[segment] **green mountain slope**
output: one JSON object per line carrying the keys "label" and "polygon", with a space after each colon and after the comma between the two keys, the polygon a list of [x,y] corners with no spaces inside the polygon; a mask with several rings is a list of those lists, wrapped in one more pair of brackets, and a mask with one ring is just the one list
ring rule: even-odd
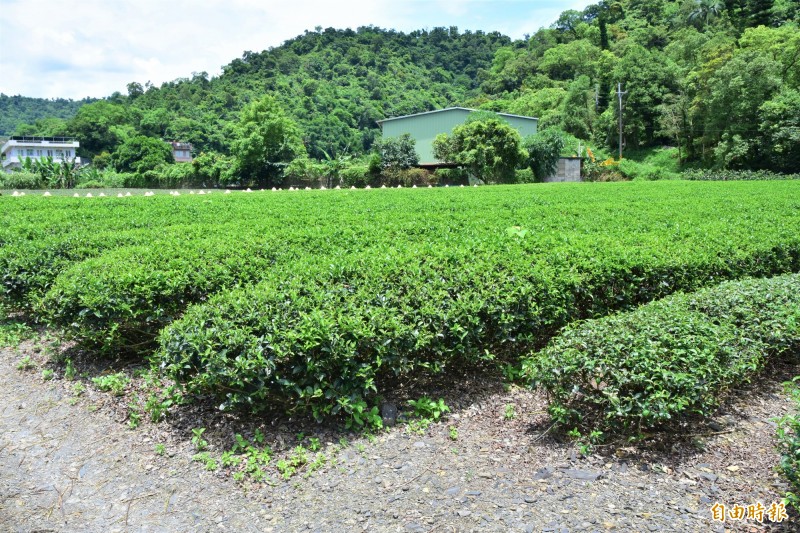
{"label": "green mountain slope", "polygon": [[[459,105],[540,117],[540,128],[556,127],[592,146],[614,152],[618,149],[619,100],[616,88],[622,88],[623,143],[626,151],[668,145],[678,148],[678,168],[688,161],[697,166],[795,171],[800,163],[800,0],[604,0],[581,11],[566,10],[553,25],[517,42],[498,33],[460,32],[454,27],[404,33],[372,27],[340,30],[318,28],[262,52],[247,52],[224,67],[218,78],[203,72],[157,86],[129,83],[126,92],[85,106],[67,122],[51,120],[21,130],[50,134],[65,132],[78,137],[87,156],[114,151],[127,139],[140,135],[192,142],[197,152],[229,153],[241,109],[270,93],[299,128],[308,156],[322,160],[367,154],[380,134],[377,119]],[[22,116],[13,109],[8,116]]]}
{"label": "green mountain slope", "polygon": [[244,105],[270,91],[301,127],[309,155],[316,158],[368,151],[378,134],[376,121],[389,116],[419,112],[460,103],[479,92],[478,73],[490,65],[497,49],[512,44],[510,39],[497,33],[469,32],[459,33],[455,27],[405,33],[371,27],[363,27],[356,30],[327,30],[307,33],[261,53],[247,52],[224,67],[222,76],[211,79],[204,73],[153,88],[135,87],[130,105],[133,115],[140,116],[139,125],[152,133],[189,141],[201,148],[225,149],[229,143],[224,134],[225,123],[234,119]]}
{"label": "green mountain slope", "polygon": [[87,103],[91,103],[95,99],[85,99],[77,101],[66,99],[54,99],[32,98],[18,95],[14,96],[8,96],[0,93],[0,135],[7,136],[14,134],[20,125],[31,124],[40,119],[55,118],[65,120],[73,118],[80,107]]}

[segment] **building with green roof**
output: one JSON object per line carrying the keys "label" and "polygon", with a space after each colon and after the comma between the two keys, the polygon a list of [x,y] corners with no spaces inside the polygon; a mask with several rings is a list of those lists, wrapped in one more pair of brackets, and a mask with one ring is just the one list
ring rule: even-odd
{"label": "building with green roof", "polygon": [[[420,166],[438,166],[444,163],[433,156],[433,141],[438,134],[445,133],[450,134],[454,127],[464,123],[469,115],[477,110],[460,107],[453,107],[444,109],[397,117],[385,119],[377,122],[381,126],[383,139],[398,137],[407,133],[415,140]],[[501,113],[495,114],[520,132],[521,138],[537,133],[538,118]]]}

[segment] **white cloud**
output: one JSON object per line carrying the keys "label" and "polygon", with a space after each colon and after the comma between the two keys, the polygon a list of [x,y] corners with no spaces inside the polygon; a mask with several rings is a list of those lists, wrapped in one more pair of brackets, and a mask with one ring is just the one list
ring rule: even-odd
{"label": "white cloud", "polygon": [[[553,22],[561,10],[573,7],[562,2],[492,2],[480,0],[350,0],[346,3],[316,0],[296,0],[290,3],[276,0],[205,0],[201,2],[186,0],[82,0],[75,3],[51,0],[1,0],[3,15],[0,30],[0,93],[30,96],[81,98],[86,96],[101,97],[116,91],[125,92],[128,82],[151,82],[156,85],[203,71],[216,76],[223,66],[247,50],[260,51],[283,42],[317,26],[340,28],[372,25],[404,31],[439,26],[457,26],[462,29],[500,31],[516,38]],[[536,27],[524,27],[522,20],[531,20]]]}
{"label": "white cloud", "polygon": [[462,16],[469,12],[470,4],[474,5],[474,1],[470,3],[470,0],[438,0],[436,2],[445,13],[452,15]]}
{"label": "white cloud", "polygon": [[503,25],[498,27],[498,31],[516,38],[522,38],[526,35],[532,35],[541,28],[550,27],[565,10],[582,10],[592,3],[597,3],[583,0],[573,0],[569,2],[550,0],[551,1],[530,2],[526,3],[528,7],[520,10],[518,17],[506,19]]}

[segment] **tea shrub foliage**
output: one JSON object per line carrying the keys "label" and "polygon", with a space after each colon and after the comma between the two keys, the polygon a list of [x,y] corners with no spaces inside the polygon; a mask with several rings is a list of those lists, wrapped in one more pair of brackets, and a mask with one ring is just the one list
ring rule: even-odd
{"label": "tea shrub foliage", "polygon": [[724,392],[753,379],[759,379],[759,373],[770,358],[800,355],[800,274],[790,274],[772,278],[731,281],[688,294],[677,294],[642,306],[635,310],[593,320],[581,321],[569,325],[542,350],[531,354],[523,364],[523,375],[547,392],[550,400],[549,411],[554,420],[567,428],[578,427],[585,433],[592,431],[637,437],[643,432],[692,415],[710,415],[717,406]]}
{"label": "tea shrub foliage", "polygon": [[672,294],[747,276],[767,276],[800,270],[800,182],[787,180],[720,183],[683,181],[604,184],[563,184],[370,190],[263,191],[124,198],[0,197],[0,296],[3,304],[59,329],[101,357],[127,351],[142,357],[153,356],[163,370],[192,393],[218,395],[222,404],[256,410],[276,406],[317,415],[368,413],[390,379],[472,362],[516,361],[531,349],[541,347],[565,325],[575,320],[600,317]]}

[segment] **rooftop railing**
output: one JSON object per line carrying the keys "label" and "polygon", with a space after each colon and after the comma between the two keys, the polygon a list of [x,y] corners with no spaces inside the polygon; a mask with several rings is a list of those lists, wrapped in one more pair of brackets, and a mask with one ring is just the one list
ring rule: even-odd
{"label": "rooftop railing", "polygon": [[40,143],[47,142],[54,143],[69,143],[76,142],[76,138],[66,137],[56,137],[34,136],[11,136],[8,140],[21,142]]}

